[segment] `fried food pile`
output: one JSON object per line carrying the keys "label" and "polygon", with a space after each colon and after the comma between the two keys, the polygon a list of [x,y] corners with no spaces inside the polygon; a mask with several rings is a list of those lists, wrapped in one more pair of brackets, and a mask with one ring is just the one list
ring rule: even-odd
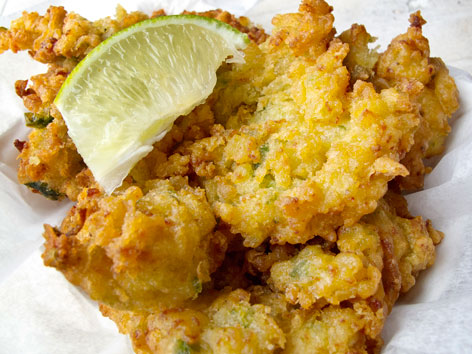
{"label": "fried food pile", "polygon": [[[410,215],[402,192],[422,189],[425,174],[430,171],[424,160],[441,153],[449,130],[448,120],[458,107],[458,92],[442,60],[430,57],[428,42],[420,30],[425,22],[419,12],[412,14],[407,32],[396,37],[382,54],[369,47],[374,38],[359,24],[336,36],[332,8],[322,0],[303,0],[297,13],[274,16],[274,29],[270,36],[246,19],[218,10],[197,14],[221,20],[248,34],[252,42],[245,51],[245,64],[225,64],[218,70],[218,82],[210,98],[188,115],[179,117],[171,131],[135,166],[120,188],[109,196],[104,194],[77,152],[58,109],[52,103],[63,81],[75,66],[95,46],[119,30],[148,17],[140,12],[128,13],[119,7],[116,16],[92,22],[52,5],[44,16],[28,12],[0,33],[0,51],[28,50],[33,59],[49,64],[47,73],[16,82],[16,90],[30,112],[25,115],[27,125],[33,128],[27,141],[14,141],[19,153],[19,181],[48,198],[67,198],[76,202],[59,227],[45,226],[44,263],[61,271],[65,277],[99,302],[103,315],[113,319],[122,333],[129,334],[136,353],[378,353],[382,345],[381,330],[397,298],[413,286],[419,273],[434,263],[436,246],[444,235],[432,227],[431,221]],[[161,9],[151,16],[165,15]]]}

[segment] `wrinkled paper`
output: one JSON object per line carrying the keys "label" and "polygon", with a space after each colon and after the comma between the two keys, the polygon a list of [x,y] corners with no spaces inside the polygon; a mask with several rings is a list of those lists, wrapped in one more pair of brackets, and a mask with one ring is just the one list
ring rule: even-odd
{"label": "wrinkled paper", "polygon": [[[17,153],[12,143],[16,138],[25,140],[28,132],[23,123],[24,108],[20,99],[15,95],[13,85],[15,80],[28,78],[33,74],[45,71],[45,66],[29,59],[26,53],[13,54],[8,52],[0,55],[0,314],[0,353],[67,353],[130,354],[133,350],[127,337],[118,333],[115,324],[100,314],[96,303],[90,300],[82,291],[68,283],[62,275],[53,268],[44,267],[41,259],[42,223],[58,224],[70,206],[71,202],[53,202],[32,193],[16,181]],[[437,250],[437,258],[434,267],[422,273],[415,287],[397,303],[387,321],[383,334],[385,342],[383,353],[469,353],[472,349],[472,239],[472,75],[452,67],[451,71],[460,91],[461,107],[453,119],[453,129],[447,143],[446,151],[431,174],[427,177],[424,190],[407,196],[411,212],[432,220],[435,227],[445,233],[446,237]],[[269,30],[272,14],[296,10],[298,1],[255,0],[221,1],[214,0],[156,1],[119,1],[128,11],[139,10],[147,12],[163,7],[170,13],[177,13],[185,9],[201,11],[220,7],[240,15],[245,14]],[[64,5],[66,9],[75,11],[92,20],[114,14],[115,1],[60,1],[36,2],[29,0],[5,1],[0,1],[0,9],[5,16],[0,17],[0,26],[6,26],[26,8],[43,12],[49,4]],[[335,13],[343,10],[335,5]],[[466,65],[472,65],[470,58]]]}

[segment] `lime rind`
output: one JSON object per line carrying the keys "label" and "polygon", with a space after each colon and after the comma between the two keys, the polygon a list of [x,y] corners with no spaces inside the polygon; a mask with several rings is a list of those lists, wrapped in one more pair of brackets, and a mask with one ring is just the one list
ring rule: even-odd
{"label": "lime rind", "polygon": [[61,99],[63,88],[73,83],[74,79],[78,76],[83,69],[85,60],[89,61],[93,61],[95,57],[99,56],[102,50],[106,47],[112,46],[115,43],[123,39],[124,34],[130,35],[146,27],[154,27],[160,24],[162,25],[179,24],[183,25],[191,23],[215,31],[223,30],[226,36],[227,42],[229,47],[235,47],[236,60],[229,60],[229,62],[242,63],[244,60],[242,54],[238,51],[246,48],[250,41],[249,37],[246,34],[239,31],[233,27],[221,21],[211,18],[194,15],[171,15],[167,16],[162,16],[142,21],[120,31],[109,38],[102,42],[89,53],[86,58],[77,65],[68,76],[59,91],[54,101],[56,105]]}
{"label": "lime rind", "polygon": [[152,144],[161,139],[171,128],[176,117],[187,114],[210,95],[216,83],[216,69],[230,55],[233,62],[245,62],[239,50],[244,48],[248,42],[247,36],[228,25],[217,20],[191,15],[175,15],[155,18],[141,22],[114,35],[95,48],[70,74],[61,88],[54,102],[61,112],[68,127],[70,136],[97,181],[109,195],[118,187],[134,165],[152,150]]}

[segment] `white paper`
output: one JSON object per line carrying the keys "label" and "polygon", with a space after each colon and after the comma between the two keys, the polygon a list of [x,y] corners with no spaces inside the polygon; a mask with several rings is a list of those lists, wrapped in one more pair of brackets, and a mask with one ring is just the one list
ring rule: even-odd
{"label": "white paper", "polygon": [[[23,104],[13,91],[14,80],[28,78],[34,73],[45,72],[44,66],[34,62],[24,53],[18,54],[4,53],[0,58],[0,216],[0,353],[67,353],[130,354],[132,350],[127,337],[119,334],[114,323],[100,315],[95,303],[91,301],[78,289],[67,282],[62,274],[51,268],[44,267],[41,259],[42,223],[58,224],[70,206],[68,202],[56,203],[31,193],[16,181],[16,151],[12,144],[13,140],[26,138],[28,131],[22,124]],[[424,191],[408,196],[411,212],[432,219],[434,226],[446,233],[446,237],[437,250],[437,260],[433,268],[422,273],[416,286],[398,302],[388,319],[383,334],[385,341],[384,353],[472,353],[472,303],[469,299],[472,290],[472,77],[464,71],[453,69],[452,73],[460,90],[461,107],[455,118],[452,132],[447,143],[447,150],[431,174],[427,177]],[[225,1],[120,1],[126,9],[150,12],[163,6],[173,14],[184,9],[203,10],[220,7],[239,14],[246,14],[256,22],[268,28],[273,14],[296,10],[299,1],[255,0]],[[93,19],[114,14],[115,2],[109,1],[40,1],[5,1],[0,25],[7,26],[10,19],[17,17],[22,9],[32,7],[42,13],[50,3],[59,4]],[[464,67],[472,67],[471,55],[466,53],[456,62],[465,63]],[[335,8],[335,14],[343,11],[338,4],[342,2],[351,9],[353,2],[331,1]],[[395,29],[394,34],[402,33],[407,25],[407,16],[403,16],[403,26]],[[363,18],[356,18],[348,21],[364,23]],[[385,44],[391,38],[381,38]],[[340,30],[347,28],[343,21]],[[373,35],[381,35],[373,30]]]}

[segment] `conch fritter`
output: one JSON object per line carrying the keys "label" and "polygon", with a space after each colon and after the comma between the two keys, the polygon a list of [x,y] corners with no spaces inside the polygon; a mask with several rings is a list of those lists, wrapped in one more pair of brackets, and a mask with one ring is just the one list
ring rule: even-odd
{"label": "conch fritter", "polygon": [[[284,293],[288,302],[307,308],[322,303],[337,305],[348,299],[367,299],[376,295],[380,286],[384,289],[389,309],[396,300],[400,292],[406,292],[414,285],[417,274],[434,263],[435,255],[435,245],[441,241],[443,234],[432,228],[430,221],[425,221],[420,217],[399,217],[394,207],[385,200],[381,200],[375,212],[362,218],[360,222],[348,227],[344,226],[338,229],[336,247],[337,253],[333,253],[323,245],[308,245],[292,258],[271,264],[269,282],[275,289]],[[394,195],[395,200],[402,197]]]}
{"label": "conch fritter", "polygon": [[[419,121],[419,113],[406,94],[392,87],[376,92],[372,83],[357,81],[351,89],[349,85],[350,74],[343,62],[350,47],[332,36],[330,7],[300,6],[301,13],[278,17],[272,36],[257,48],[253,46],[246,51],[246,64],[236,65],[231,70],[220,74],[213,109],[216,120],[224,124],[226,129],[216,126],[211,136],[182,149],[183,153],[190,155],[192,167],[201,180],[216,215],[230,225],[232,233],[241,233],[245,240],[245,246],[257,248],[268,236],[273,243],[304,243],[316,234],[334,242],[337,228],[343,225],[351,225],[376,208],[377,202],[386,192],[388,182],[395,177],[408,175],[408,170],[399,162],[410,149]],[[307,25],[305,21],[316,24],[324,23],[331,29],[310,37],[304,32]],[[318,49],[328,45],[325,51]],[[282,33],[289,33],[287,39]]]}
{"label": "conch fritter", "polygon": [[420,123],[415,133],[413,145],[401,162],[409,171],[409,175],[397,177],[396,182],[401,189],[408,190],[417,190],[422,188],[425,174],[432,169],[425,166],[424,160],[442,153],[444,149],[444,142],[450,130],[448,120],[457,109],[459,104],[457,88],[446,67],[441,59],[430,57],[429,41],[422,35],[422,26],[426,23],[418,11],[410,16],[410,26],[407,32],[394,38],[384,53],[379,54],[367,47],[373,40],[363,26],[355,25],[340,35],[341,40],[350,45],[351,50],[345,61],[352,75],[352,79],[368,80],[374,82],[377,88],[394,87],[410,96],[411,102],[419,107]]}
{"label": "conch fritter", "polygon": [[61,271],[69,281],[81,287],[94,299],[118,308],[130,309],[155,307],[162,303],[173,304],[197,297],[202,290],[202,284],[210,280],[210,272],[218,266],[213,261],[211,244],[216,242],[222,248],[219,234],[212,233],[216,222],[203,190],[189,187],[185,179],[180,177],[167,180],[148,181],[145,191],[135,186],[130,186],[117,195],[103,196],[96,188],[84,189],[79,196],[77,205],[72,208],[59,230],[46,225],[44,263]]}

